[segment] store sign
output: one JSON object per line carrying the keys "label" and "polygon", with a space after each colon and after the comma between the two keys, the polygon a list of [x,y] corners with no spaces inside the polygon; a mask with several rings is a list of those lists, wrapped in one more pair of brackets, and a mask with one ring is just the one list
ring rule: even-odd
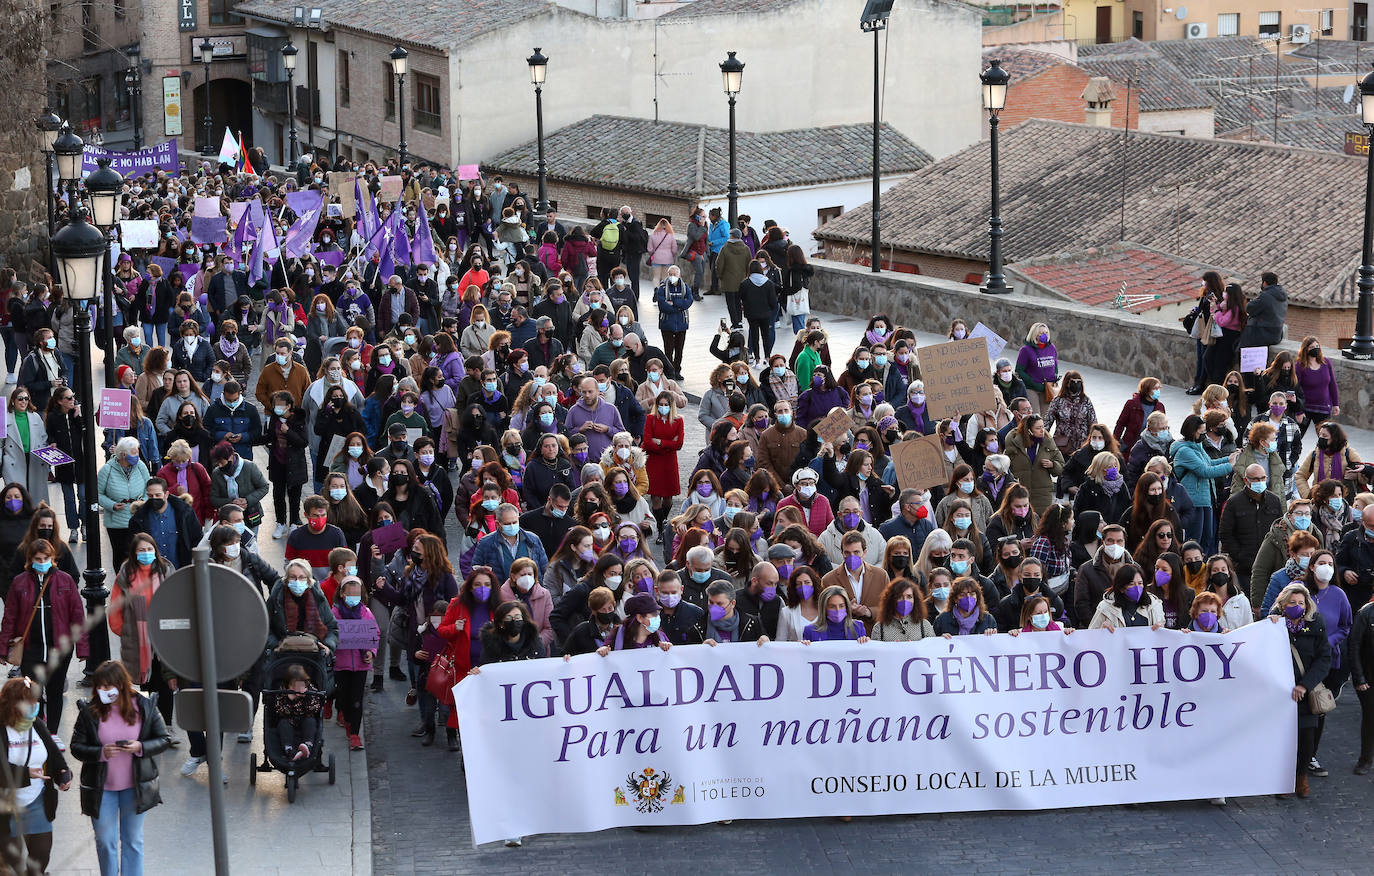
{"label": "store sign", "polygon": [[[247,55],[247,40],[246,35],[240,34],[238,35],[214,36],[208,37],[209,41],[213,47],[213,59],[218,60],[243,57]],[[198,60],[200,56],[200,45],[207,37],[193,35],[190,39],[191,47],[191,56]]]}
{"label": "store sign", "polygon": [[1369,155],[1369,135],[1352,132],[1347,132],[1344,136],[1343,150],[1345,154],[1354,155]]}
{"label": "store sign", "polygon": [[173,75],[162,78],[163,95],[164,134],[169,137],[180,136],[183,132],[183,112],[181,88],[181,79],[179,75]]}
{"label": "store sign", "polygon": [[188,32],[198,30],[198,0],[177,0],[178,10],[178,29],[182,32]]}

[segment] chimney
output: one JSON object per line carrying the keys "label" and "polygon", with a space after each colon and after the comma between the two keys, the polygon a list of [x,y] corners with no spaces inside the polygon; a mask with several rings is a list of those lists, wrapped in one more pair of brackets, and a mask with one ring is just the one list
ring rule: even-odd
{"label": "chimney", "polygon": [[1092,77],[1080,97],[1087,102],[1085,123],[1092,126],[1112,127],[1112,118],[1111,103],[1115,97],[1113,85],[1108,77]]}

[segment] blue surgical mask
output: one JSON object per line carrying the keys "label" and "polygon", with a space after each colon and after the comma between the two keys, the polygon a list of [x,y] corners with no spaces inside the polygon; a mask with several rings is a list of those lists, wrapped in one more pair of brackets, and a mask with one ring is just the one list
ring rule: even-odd
{"label": "blue surgical mask", "polygon": [[793,418],[791,414],[779,414],[777,417],[778,425],[785,428],[790,426],[792,424]]}
{"label": "blue surgical mask", "polygon": [[486,381],[483,385],[486,392],[493,393],[497,391],[497,383],[494,381]]}
{"label": "blue surgical mask", "polygon": [[232,524],[235,531],[241,536],[246,530],[246,523],[243,521],[238,521]]}
{"label": "blue surgical mask", "polygon": [[711,573],[709,570],[702,572],[693,570],[690,574],[691,579],[696,583],[706,583],[711,578]]}
{"label": "blue surgical mask", "polygon": [[309,580],[295,580],[293,579],[288,581],[288,588],[293,595],[298,597],[304,594],[309,587]]}
{"label": "blue surgical mask", "polygon": [[151,566],[156,558],[156,552],[149,550],[147,551],[140,551],[136,553],[136,560],[140,565],[147,566]]}
{"label": "blue surgical mask", "polygon": [[32,565],[34,570],[40,574],[46,574],[52,569],[53,565],[52,561],[34,561]]}
{"label": "blue surgical mask", "polygon": [[1256,493],[1263,493],[1267,487],[1267,481],[1262,481],[1258,482],[1253,482],[1249,483],[1249,488]]}
{"label": "blue surgical mask", "polygon": [[347,606],[351,608],[355,608],[359,606],[361,602],[361,596],[359,595],[344,596],[344,601]]}
{"label": "blue surgical mask", "polygon": [[1344,503],[1342,498],[1338,497],[1333,497],[1328,500],[1328,506],[1331,511],[1338,513],[1343,509]]}
{"label": "blue surgical mask", "polygon": [[650,633],[654,633],[658,631],[661,621],[660,616],[656,615],[652,615],[647,624],[647,628]]}
{"label": "blue surgical mask", "polygon": [[518,523],[513,524],[502,524],[500,528],[503,535],[507,537],[513,537],[518,535],[520,531],[520,527]]}
{"label": "blue surgical mask", "polygon": [[1300,556],[1295,559],[1297,559],[1297,563],[1300,569],[1307,569],[1311,558],[1308,556]]}
{"label": "blue surgical mask", "polygon": [[963,576],[968,571],[969,565],[969,561],[965,560],[950,560],[950,569],[954,574]]}
{"label": "blue surgical mask", "polygon": [[1311,516],[1307,514],[1301,515],[1293,515],[1292,522],[1295,528],[1299,530],[1304,531],[1308,529],[1311,523]]}
{"label": "blue surgical mask", "polygon": [[549,413],[544,413],[539,416],[540,425],[546,428],[552,427],[555,418],[553,414]]}
{"label": "blue surgical mask", "polygon": [[669,415],[671,409],[669,405],[658,405],[657,410],[658,414],[665,417]]}
{"label": "blue surgical mask", "polygon": [[347,494],[346,488],[331,488],[329,491],[330,498],[335,501],[341,501]]}
{"label": "blue surgical mask", "polygon": [[781,379],[786,375],[786,366],[776,366],[772,368],[772,373],[776,378]]}
{"label": "blue surgical mask", "polygon": [[275,359],[278,365],[286,365],[291,357],[286,354],[281,354],[279,353],[275,355]]}
{"label": "blue surgical mask", "polygon": [[942,602],[948,599],[950,595],[950,587],[945,586],[935,588],[931,591],[931,595],[934,600],[938,602]]}
{"label": "blue surgical mask", "polygon": [[954,526],[961,531],[969,529],[971,525],[972,521],[971,517],[967,518],[954,518]]}
{"label": "blue surgical mask", "polygon": [[481,502],[483,508],[488,511],[495,511],[499,506],[499,500],[493,499],[486,499]]}

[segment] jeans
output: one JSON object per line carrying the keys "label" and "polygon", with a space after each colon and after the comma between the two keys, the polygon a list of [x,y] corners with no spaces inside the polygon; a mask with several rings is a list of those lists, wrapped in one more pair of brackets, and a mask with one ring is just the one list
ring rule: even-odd
{"label": "jeans", "polygon": [[790,317],[792,330],[795,333],[800,333],[805,327],[807,315],[799,315]]}
{"label": "jeans", "polygon": [[74,354],[59,351],[58,356],[61,363],[66,382],[69,387],[76,387],[76,359]]}
{"label": "jeans", "polygon": [[85,485],[64,483],[60,485],[64,500],[68,531],[75,532],[82,522],[81,508],[85,503]]}
{"label": "jeans", "polygon": [[145,344],[150,347],[155,345],[155,334],[156,336],[156,345],[161,346],[166,346],[167,338],[167,323],[157,323],[143,322],[142,327]]}
{"label": "jeans", "polygon": [[12,326],[0,326],[0,340],[3,340],[5,347],[5,361],[7,374],[16,374],[16,367],[19,357],[19,349],[15,332]]}
{"label": "jeans", "polygon": [[704,280],[708,259],[707,255],[703,253],[690,260],[693,272],[692,285],[693,291],[700,295],[702,284]]}
{"label": "jeans", "polygon": [[774,320],[767,318],[756,320],[751,318],[747,320],[749,334],[748,347],[755,358],[771,356],[775,342],[776,333]]}
{"label": "jeans", "polygon": [[136,813],[135,792],[131,788],[118,791],[102,791],[100,815],[92,820],[95,836],[98,861],[102,876],[141,876],[143,869],[143,814]]}
{"label": "jeans", "polygon": [[1208,348],[1199,341],[1195,341],[1196,357],[1195,374],[1193,382],[1195,386],[1202,387],[1206,376],[1206,366],[1205,359]]}
{"label": "jeans", "polygon": [[393,657],[393,663],[387,664],[390,621],[391,613],[390,608],[374,596],[369,599],[368,604],[381,632],[378,647],[372,663],[372,672],[377,676],[383,675],[388,665],[399,665]]}
{"label": "jeans", "polygon": [[1194,533],[1190,532],[1188,536],[1197,540],[1202,548],[1204,556],[1211,556],[1217,552],[1217,537],[1216,518],[1213,512],[1213,507],[1199,507],[1195,516],[1197,521],[1198,531]]}

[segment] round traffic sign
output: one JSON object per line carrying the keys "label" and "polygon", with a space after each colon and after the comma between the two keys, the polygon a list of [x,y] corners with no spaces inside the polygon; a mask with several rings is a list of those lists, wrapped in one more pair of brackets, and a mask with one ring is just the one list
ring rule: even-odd
{"label": "round traffic sign", "polygon": [[266,605],[258,589],[243,574],[212,562],[209,567],[211,610],[213,620],[217,679],[201,679],[201,633],[197,609],[194,564],[174,571],[159,587],[150,603],[148,614],[148,636],[160,659],[180,677],[209,684],[237,677],[252,667],[262,654],[268,634],[268,617]]}

